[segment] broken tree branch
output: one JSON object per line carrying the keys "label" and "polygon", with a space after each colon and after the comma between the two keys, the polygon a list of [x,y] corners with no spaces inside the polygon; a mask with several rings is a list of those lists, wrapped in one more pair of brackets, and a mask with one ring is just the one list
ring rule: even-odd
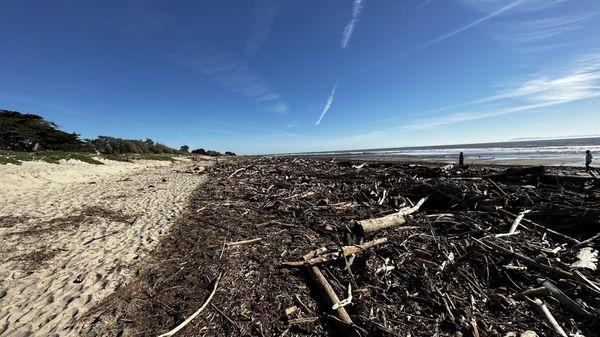
{"label": "broken tree branch", "polygon": [[513,223],[508,233],[496,234],[495,236],[496,238],[508,236],[513,235],[517,233],[516,230],[524,217],[524,215],[532,211],[530,210],[523,210],[517,217]]}
{"label": "broken tree branch", "polygon": [[532,299],[526,298],[529,302],[529,303],[533,305],[543,314],[550,325],[560,336],[564,337],[568,337],[568,336],[556,320],[543,301],[537,298]]}
{"label": "broken tree branch", "polygon": [[423,204],[428,198],[423,198],[413,207],[402,208],[399,212],[387,215],[383,217],[363,220],[357,222],[355,226],[355,230],[359,235],[363,235],[383,229],[388,228],[400,226],[406,222],[406,216],[417,212]]}
{"label": "broken tree branch", "polygon": [[360,245],[346,246],[343,247],[338,251],[333,252],[324,254],[316,252],[311,252],[310,255],[315,257],[302,261],[294,261],[286,262],[282,263],[283,266],[292,267],[309,266],[313,266],[329,262],[337,259],[343,256],[347,256],[358,253],[367,249],[383,244],[387,243],[387,238],[381,238],[375,240],[364,243]]}

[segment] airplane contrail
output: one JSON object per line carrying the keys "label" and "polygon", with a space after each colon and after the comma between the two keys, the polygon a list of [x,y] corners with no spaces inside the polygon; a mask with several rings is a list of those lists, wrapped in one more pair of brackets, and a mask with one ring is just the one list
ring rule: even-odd
{"label": "airplane contrail", "polygon": [[518,0],[514,2],[472,22],[466,25],[438,37],[412,49],[405,52],[399,55],[393,57],[385,61],[374,64],[367,68],[370,68],[381,65],[393,62],[397,60],[420,51],[432,46],[438,43],[463,32],[464,31],[474,27],[517,6],[526,0]]}
{"label": "airplane contrail", "polygon": [[318,126],[323,118],[330,108],[332,104],[334,98],[335,92],[337,88],[337,83],[336,83],[333,88],[326,102],[323,107],[323,109],[320,115],[320,116],[316,122],[317,127]]}

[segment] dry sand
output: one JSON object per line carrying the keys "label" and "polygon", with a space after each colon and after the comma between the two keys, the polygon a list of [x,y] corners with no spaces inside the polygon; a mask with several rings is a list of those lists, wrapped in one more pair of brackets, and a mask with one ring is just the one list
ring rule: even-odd
{"label": "dry sand", "polygon": [[69,160],[58,165],[39,162],[25,162],[21,165],[0,165],[0,279],[0,336],[62,336],[77,335],[72,326],[76,320],[92,306],[128,281],[132,269],[168,230],[187,203],[188,196],[206,177],[198,173],[190,174],[191,166],[207,165],[207,162],[179,161],[175,163],[160,161],[137,161],[133,163],[105,161],[105,165],[94,165]]}

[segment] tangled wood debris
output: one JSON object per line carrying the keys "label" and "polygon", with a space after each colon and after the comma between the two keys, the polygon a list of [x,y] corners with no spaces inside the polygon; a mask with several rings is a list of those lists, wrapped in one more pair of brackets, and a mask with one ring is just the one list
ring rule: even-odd
{"label": "tangled wood debris", "polygon": [[[148,266],[136,272],[136,281],[122,288],[90,313],[84,325],[86,335],[94,336],[109,331],[126,335],[157,335],[183,325],[176,336],[492,336],[596,336],[600,326],[600,275],[597,269],[577,267],[578,255],[584,247],[589,253],[588,263],[596,264],[600,213],[599,180],[567,169],[523,168],[504,170],[492,167],[459,168],[455,166],[349,162],[298,158],[241,158],[222,162],[206,169],[212,180],[196,192],[188,210],[156,252]],[[209,306],[191,322],[190,319],[211,292],[211,276],[221,274],[220,284]]]}

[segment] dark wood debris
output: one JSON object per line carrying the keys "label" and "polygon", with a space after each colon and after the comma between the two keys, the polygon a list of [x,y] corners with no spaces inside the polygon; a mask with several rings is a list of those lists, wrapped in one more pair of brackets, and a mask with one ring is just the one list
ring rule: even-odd
{"label": "dark wood debris", "polygon": [[[343,162],[296,158],[241,158],[224,161],[206,170],[211,179],[194,193],[188,209],[142,268],[132,271],[132,281],[95,307],[80,323],[83,335],[157,336],[176,327],[204,303],[218,275],[222,275],[217,292],[207,308],[175,336],[518,336],[529,330],[543,337],[560,335],[543,312],[544,306],[567,335],[597,336],[600,329],[600,275],[596,269],[573,267],[582,248],[594,252],[599,247],[595,234],[600,232],[600,195],[598,180],[567,169],[538,169],[504,171],[493,167],[460,168],[452,165],[429,165]],[[425,204],[402,225],[361,236],[352,229],[358,220],[381,217],[413,205],[426,196]],[[308,267],[290,263],[304,260],[305,255],[318,256],[326,251],[327,260],[317,266],[343,305],[352,323],[341,320],[315,284]],[[385,238],[378,244],[354,254],[337,254],[344,247]],[[513,235],[506,235],[520,213],[525,214]]]}

